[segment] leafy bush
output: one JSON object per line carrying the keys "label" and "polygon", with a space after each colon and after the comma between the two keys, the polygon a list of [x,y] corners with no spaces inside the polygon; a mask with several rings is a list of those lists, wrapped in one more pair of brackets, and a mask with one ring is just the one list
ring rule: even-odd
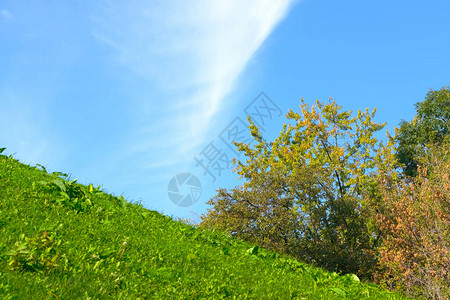
{"label": "leafy bush", "polygon": [[450,299],[450,155],[450,144],[444,144],[431,150],[426,157],[418,158],[419,164],[417,177],[413,178],[405,178],[397,183],[388,176],[383,178],[381,187],[383,202],[383,206],[379,208],[377,221],[383,234],[384,242],[381,248],[380,268],[376,278],[390,288],[405,291],[410,295],[415,297],[422,296],[435,299]]}
{"label": "leafy bush", "polygon": [[59,177],[49,181],[40,181],[37,183],[46,188],[48,192],[56,191],[58,196],[53,201],[60,204],[71,208],[76,211],[80,212],[88,210],[93,206],[92,198],[95,194],[102,193],[99,188],[101,187],[95,188],[91,184],[87,187],[76,183],[76,179],[71,181],[65,180],[66,175],[62,178]]}

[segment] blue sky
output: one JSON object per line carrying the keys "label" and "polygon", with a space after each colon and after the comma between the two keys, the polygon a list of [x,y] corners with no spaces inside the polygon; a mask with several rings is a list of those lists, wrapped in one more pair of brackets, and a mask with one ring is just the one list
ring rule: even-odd
{"label": "blue sky", "polygon": [[[450,30],[450,3],[446,1],[292,1],[286,0],[234,1],[105,1],[0,1],[0,145],[24,163],[45,165],[49,171],[64,171],[83,183],[100,184],[105,190],[171,216],[195,219],[207,209],[205,203],[219,187],[231,187],[239,183],[229,166],[219,174],[217,170],[211,171],[216,180],[196,163],[216,149],[223,168],[234,154],[221,138],[261,100],[261,91],[271,99],[265,101],[283,112],[281,118],[274,109],[272,118],[267,118],[264,127],[268,138],[274,137],[281,128],[286,110],[297,109],[301,97],[311,104],[316,98],[325,101],[331,96],[346,109],[378,108],[377,121],[387,123],[390,132],[402,119],[409,120],[414,116],[414,103],[423,100],[428,89],[437,89],[450,84],[449,34]],[[195,204],[184,208],[176,205],[168,198],[167,187],[172,178],[178,173],[191,173],[200,180],[202,193]],[[183,186],[179,194],[190,192]]]}

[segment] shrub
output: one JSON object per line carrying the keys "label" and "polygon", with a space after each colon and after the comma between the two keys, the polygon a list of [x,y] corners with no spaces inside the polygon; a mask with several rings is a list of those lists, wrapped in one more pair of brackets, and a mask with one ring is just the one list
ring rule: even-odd
{"label": "shrub", "polygon": [[383,205],[378,212],[378,224],[383,234],[384,241],[380,251],[380,268],[375,278],[392,289],[404,290],[408,295],[416,297],[421,296],[437,299],[448,299],[450,295],[450,165],[449,153],[450,144],[446,144],[441,147],[435,148],[424,158],[419,159],[418,175],[414,178],[407,177],[393,185],[387,183],[393,181],[387,175],[383,180],[381,186]]}
{"label": "shrub", "polygon": [[8,264],[12,270],[25,271],[37,271],[47,273],[58,267],[58,263],[63,256],[60,251],[59,246],[60,248],[61,241],[49,236],[47,231],[43,231],[42,235],[38,234],[31,238],[26,237],[25,235],[21,235],[18,241],[16,241],[13,248],[5,253],[5,256],[9,257]]}

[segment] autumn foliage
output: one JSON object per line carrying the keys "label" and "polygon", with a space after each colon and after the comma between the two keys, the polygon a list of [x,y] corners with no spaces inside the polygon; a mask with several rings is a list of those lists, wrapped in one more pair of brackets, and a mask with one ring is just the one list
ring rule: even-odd
{"label": "autumn foliage", "polygon": [[243,184],[230,189],[219,189],[217,195],[208,202],[212,206],[202,218],[201,226],[212,227],[257,244],[289,255],[332,271],[355,274],[366,280],[374,280],[394,290],[400,290],[412,296],[442,299],[449,299],[450,253],[450,185],[449,181],[450,163],[450,89],[444,88],[439,91],[430,91],[424,101],[416,105],[418,113],[411,123],[403,122],[392,138],[388,133],[385,143],[380,142],[375,134],[385,126],[374,121],[375,111],[345,111],[333,101],[325,103],[317,101],[312,107],[301,100],[300,112],[288,111],[287,121],[278,137],[270,142],[264,139],[260,130],[249,118],[250,128],[254,143],[235,143],[239,151],[244,154],[244,159],[235,161],[235,172],[240,175]]}
{"label": "autumn foliage", "polygon": [[203,219],[202,225],[221,229],[239,237],[288,254],[330,270],[357,274],[363,277],[370,278],[376,262],[377,248],[381,240],[375,224],[368,216],[367,194],[376,197],[378,167],[386,168],[395,161],[394,153],[377,141],[374,133],[382,129],[384,125],[373,121],[375,111],[360,111],[354,116],[349,111],[344,111],[333,101],[326,104],[317,101],[312,107],[303,102],[300,107],[301,113],[290,111],[287,115],[289,122],[285,125],[279,137],[270,143],[263,139],[261,132],[249,119],[251,131],[256,143],[255,147],[249,144],[237,144],[239,150],[245,154],[246,161],[236,161],[236,171],[245,181],[243,185],[229,190],[221,189],[216,196],[209,202],[213,207]]}
{"label": "autumn foliage", "polygon": [[419,165],[418,174],[415,178],[406,178],[393,185],[387,184],[390,180],[387,175],[381,186],[383,202],[383,208],[377,213],[377,222],[383,234],[383,244],[380,248],[380,268],[375,277],[390,288],[404,290],[411,296],[422,296],[434,299],[449,299],[450,293],[450,144],[444,144],[443,146],[433,149]]}

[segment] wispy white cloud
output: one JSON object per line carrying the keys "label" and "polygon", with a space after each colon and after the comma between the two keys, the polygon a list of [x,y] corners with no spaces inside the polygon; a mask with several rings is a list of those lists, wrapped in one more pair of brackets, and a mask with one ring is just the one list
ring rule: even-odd
{"label": "wispy white cloud", "polygon": [[4,9],[3,8],[0,12],[1,17],[7,20],[10,20],[14,18],[12,14],[9,10]]}
{"label": "wispy white cloud", "polygon": [[[169,1],[147,1],[135,0],[119,4],[115,2],[105,2],[102,13],[93,16],[95,26],[94,35],[100,40],[113,47],[118,61],[155,85],[159,90],[158,99],[146,99],[137,110],[157,110],[159,117],[149,122],[141,122],[139,132],[135,132],[136,140],[134,146],[137,151],[147,151],[151,148],[160,150],[164,154],[158,158],[152,153],[154,160],[149,166],[160,166],[193,157],[188,153],[202,142],[209,123],[220,107],[221,102],[232,89],[236,80],[250,59],[279,22],[286,14],[292,4],[292,0],[265,0],[243,1],[234,0],[224,1],[219,0]],[[142,138],[144,132],[155,132],[151,141]]]}

